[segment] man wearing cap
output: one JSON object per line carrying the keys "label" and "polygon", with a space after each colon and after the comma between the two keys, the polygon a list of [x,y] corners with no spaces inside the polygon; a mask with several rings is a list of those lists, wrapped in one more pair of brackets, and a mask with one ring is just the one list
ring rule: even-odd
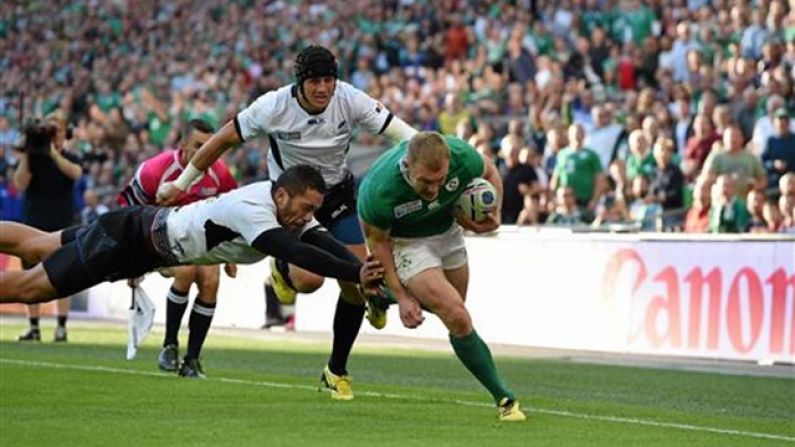
{"label": "man wearing cap", "polygon": [[789,172],[795,172],[795,134],[791,129],[791,119],[786,109],[782,107],[774,111],[774,134],[768,138],[766,145],[761,157],[768,179],[768,183],[772,185],[777,185],[780,177]]}
{"label": "man wearing cap", "polygon": [[[294,62],[295,83],[262,95],[229,122],[197,151],[184,171],[175,181],[162,184],[158,192],[158,204],[169,205],[224,152],[233,146],[257,137],[267,136],[270,143],[268,162],[269,177],[274,180],[286,169],[299,164],[309,164],[320,170],[329,188],[322,206],[316,214],[317,219],[339,241],[345,244],[354,260],[364,259],[366,251],[356,212],[356,190],[353,177],[344,162],[355,128],[360,127],[374,134],[383,134],[395,142],[410,138],[416,131],[367,94],[345,82],[338,80],[338,66],[335,56],[325,47],[311,45],[300,51]],[[333,325],[334,337],[330,359],[321,376],[321,385],[329,389],[333,398],[343,400],[352,399],[351,381],[346,369],[347,360],[365,312],[364,297],[348,283],[340,283],[342,292],[337,304]],[[278,259],[272,259],[269,292],[275,294],[282,303],[294,303],[297,292],[310,293],[322,285],[324,279]],[[373,306],[368,306],[368,319],[373,326],[380,329],[385,325],[386,313]]]}

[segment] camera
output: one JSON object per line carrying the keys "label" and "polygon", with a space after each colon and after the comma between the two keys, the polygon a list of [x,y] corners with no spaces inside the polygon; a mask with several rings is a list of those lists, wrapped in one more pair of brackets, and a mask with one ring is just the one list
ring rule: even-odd
{"label": "camera", "polygon": [[22,135],[16,146],[17,150],[30,154],[47,154],[51,149],[52,142],[57,134],[58,129],[56,125],[50,122],[45,121],[39,118],[35,118],[27,121],[24,126]]}

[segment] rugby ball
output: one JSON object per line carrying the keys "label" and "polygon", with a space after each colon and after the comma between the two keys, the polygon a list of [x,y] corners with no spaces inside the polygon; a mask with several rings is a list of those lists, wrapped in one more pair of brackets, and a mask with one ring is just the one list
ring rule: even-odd
{"label": "rugby ball", "polygon": [[467,186],[459,198],[456,207],[472,220],[476,222],[480,222],[486,219],[488,213],[496,209],[498,202],[497,190],[491,183],[479,177],[472,180]]}

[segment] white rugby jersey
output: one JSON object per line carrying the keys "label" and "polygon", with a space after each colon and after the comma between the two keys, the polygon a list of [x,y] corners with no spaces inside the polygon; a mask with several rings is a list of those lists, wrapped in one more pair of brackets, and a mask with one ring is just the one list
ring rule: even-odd
{"label": "white rugby jersey", "polygon": [[235,125],[240,136],[244,141],[267,134],[271,147],[268,156],[268,167],[271,179],[276,179],[285,169],[298,164],[307,164],[318,168],[329,188],[345,179],[345,156],[349,148],[354,127],[360,126],[370,133],[382,133],[392,119],[392,114],[386,107],[362,91],[345,82],[337,80],[334,94],[328,106],[323,112],[313,115],[304,110],[298,101],[298,85],[292,84],[264,94],[236,116]]}
{"label": "white rugby jersey", "polygon": [[[169,250],[181,264],[211,264],[229,262],[244,264],[258,262],[267,256],[250,245],[264,232],[281,226],[277,220],[277,210],[271,196],[271,182],[256,182],[221,195],[176,208],[169,213],[166,222]],[[296,233],[298,237],[308,230],[320,224],[314,219]]]}

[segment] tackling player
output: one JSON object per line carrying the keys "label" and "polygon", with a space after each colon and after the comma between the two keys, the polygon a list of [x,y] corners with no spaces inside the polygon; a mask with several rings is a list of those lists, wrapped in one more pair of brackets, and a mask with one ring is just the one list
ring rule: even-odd
{"label": "tackling player", "polygon": [[[359,259],[365,259],[366,249],[356,213],[356,189],[352,175],[346,166],[345,160],[355,128],[361,127],[370,132],[385,135],[393,141],[401,141],[411,137],[416,131],[394,115],[379,102],[347,83],[339,80],[337,61],[329,50],[320,46],[309,46],[298,54],[294,63],[295,83],[262,95],[207,141],[194,156],[182,175],[176,181],[164,183],[158,192],[158,203],[170,204],[225,151],[233,146],[257,137],[267,136],[271,148],[268,158],[270,179],[276,179],[286,169],[300,163],[310,164],[321,171],[330,189],[316,218]],[[321,376],[321,384],[330,390],[333,398],[346,400],[354,398],[346,366],[350,351],[359,331],[365,310],[364,299],[356,290],[341,284],[341,294],[336,307],[333,326],[334,338],[330,358]],[[270,284],[281,301],[288,304],[294,302],[297,292],[309,293],[322,286],[323,278],[290,265],[285,258],[274,257]],[[386,313],[370,305],[367,317],[373,326],[380,329],[386,324]]]}
{"label": "tackling player", "polygon": [[[158,356],[158,367],[165,371],[177,371],[180,376],[199,378],[204,376],[199,356],[214,315],[220,274],[218,265],[200,266],[191,265],[170,268],[174,279],[167,296],[165,334],[162,348]],[[213,127],[203,120],[194,119],[187,122],[180,134],[180,141],[176,150],[168,150],[144,161],[140,164],[130,182],[119,194],[117,201],[121,206],[140,205],[154,205],[157,189],[162,182],[174,180],[181,174],[193,154],[214,132]],[[176,205],[184,205],[235,189],[237,184],[223,161],[217,160],[178,200]],[[181,364],[179,363],[178,340],[179,328],[188,303],[188,296],[192,282],[196,283],[198,290],[189,319],[189,335],[187,352]],[[233,277],[235,273],[235,264],[226,264],[225,269],[228,275]]]}
{"label": "tackling player", "polygon": [[221,195],[176,208],[160,208],[152,206],[133,206],[105,213],[91,224],[54,232],[46,232],[15,222],[0,221],[0,252],[20,257],[36,266],[30,270],[5,272],[0,277],[0,303],[39,303],[74,294],[102,282],[138,277],[157,268],[178,265],[207,265],[231,262],[247,264],[258,262],[268,256],[279,256],[314,273],[362,285],[365,293],[375,293],[383,271],[378,263],[370,260],[364,263],[349,259],[349,252],[314,219],[314,214],[321,206],[326,188],[322,177],[316,169],[305,164],[287,169],[277,181],[257,182]]}

